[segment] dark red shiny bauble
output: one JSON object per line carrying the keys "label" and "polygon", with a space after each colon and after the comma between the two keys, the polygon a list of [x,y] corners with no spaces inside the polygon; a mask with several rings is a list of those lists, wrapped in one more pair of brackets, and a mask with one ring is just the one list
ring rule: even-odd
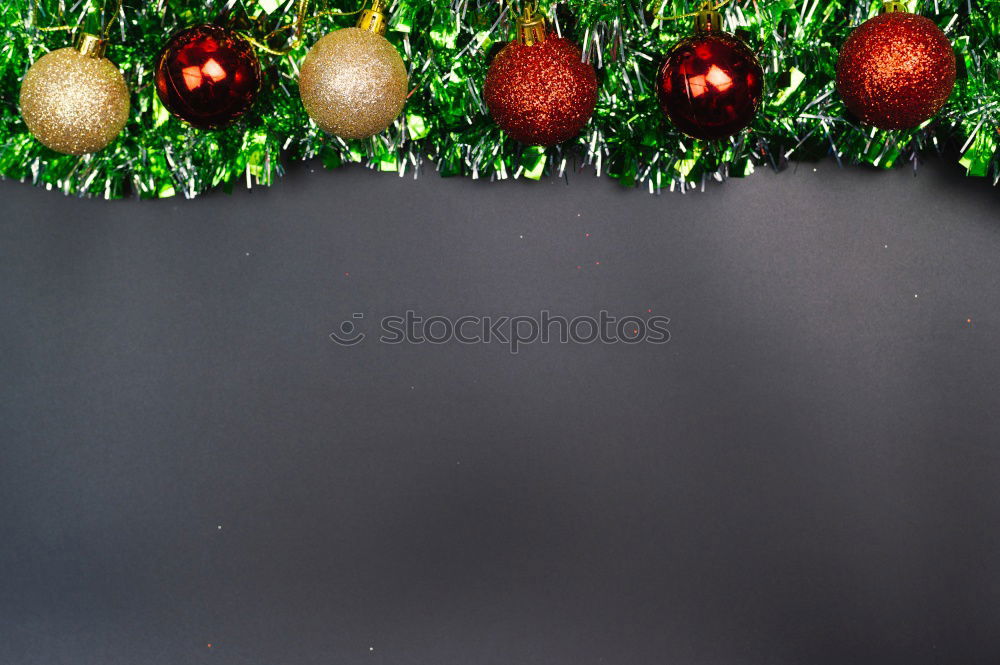
{"label": "dark red shiny bauble", "polygon": [[597,100],[597,80],[593,66],[581,61],[581,50],[569,40],[551,34],[543,41],[529,46],[515,41],[508,44],[496,55],[487,73],[484,90],[484,97],[493,119],[511,137],[525,144],[547,146],[558,144],[576,136],[591,117]]}
{"label": "dark red shiny bauble", "polygon": [[938,112],[950,96],[956,78],[956,62],[952,45],[938,26],[927,17],[903,12],[890,12],[873,17],[854,30],[841,48],[837,64],[837,89],[848,109],[864,123],[883,129],[891,130],[917,127]]}
{"label": "dark red shiny bauble", "polygon": [[155,69],[155,83],[160,100],[171,113],[197,128],[208,129],[222,128],[234,122],[251,108],[259,93],[261,82],[261,72],[258,57],[251,44],[235,32],[213,25],[201,25],[178,32],[169,40],[157,59]]}
{"label": "dark red shiny bauble", "polygon": [[721,139],[737,133],[751,123],[761,102],[763,71],[756,57],[744,43],[734,36],[721,31],[704,31],[682,40],[671,49],[660,69],[658,79],[658,91],[661,108],[677,128],[689,136],[700,139]]}

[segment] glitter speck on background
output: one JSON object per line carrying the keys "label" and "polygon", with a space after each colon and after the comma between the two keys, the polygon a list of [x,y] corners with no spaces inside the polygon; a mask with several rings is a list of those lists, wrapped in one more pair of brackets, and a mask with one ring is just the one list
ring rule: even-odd
{"label": "glitter speck on background", "polygon": [[865,123],[884,129],[902,129],[916,127],[937,113],[946,102],[954,86],[956,74],[956,62],[951,43],[933,21],[920,15],[899,12],[879,15],[867,21],[852,32],[841,49],[837,65],[837,89],[849,110]]}
{"label": "glitter speck on background", "polygon": [[581,61],[581,51],[572,41],[551,35],[543,42],[529,46],[513,41],[497,54],[487,74],[484,91],[484,96],[494,121],[514,139],[527,144],[548,146],[563,142],[577,135],[590,118],[597,100],[597,81],[593,66]]}

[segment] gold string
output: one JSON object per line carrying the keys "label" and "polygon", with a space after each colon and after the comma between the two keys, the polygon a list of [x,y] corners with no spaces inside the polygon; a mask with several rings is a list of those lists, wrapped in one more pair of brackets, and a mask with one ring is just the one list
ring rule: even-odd
{"label": "gold string", "polygon": [[[510,13],[516,16],[519,13],[517,7],[509,0],[500,0],[500,3],[505,5]],[[538,13],[539,0],[532,0],[530,12],[532,14]]]}
{"label": "gold string", "polygon": [[[107,39],[110,34],[111,28],[121,12],[123,0],[117,0],[116,7],[114,12],[109,19],[107,19],[105,26],[102,32],[102,38]],[[104,10],[101,16],[106,15],[106,2]]]}
{"label": "gold string", "polygon": [[[36,30],[43,32],[56,31],[72,31],[78,29],[81,25],[67,25],[43,27],[37,26],[38,16],[38,0],[32,0],[31,6],[32,18],[32,23]],[[115,12],[107,22],[101,32],[101,37],[105,39],[109,36],[111,27],[121,11],[123,0],[117,0]],[[102,10],[102,18],[106,15],[107,7],[106,1]]]}
{"label": "gold string", "polygon": [[32,24],[37,30],[42,31],[74,30],[78,26],[72,26],[68,25],[48,27],[37,27],[38,17],[38,0],[32,0],[31,7],[31,12]]}
{"label": "gold string", "polygon": [[714,5],[709,1],[703,2],[701,9],[695,12],[691,12],[677,15],[667,16],[663,16],[658,13],[655,19],[665,21],[678,20],[680,19],[694,17],[704,11],[716,11],[733,0],[723,0]]}
{"label": "gold string", "polygon": [[[306,14],[308,8],[309,0],[298,0],[295,21],[291,24],[283,26],[274,30],[265,37],[263,42],[257,40],[250,35],[241,33],[242,36],[259,49],[273,55],[285,55],[299,48],[304,38],[303,29],[306,23],[310,23],[326,16],[347,16],[361,13],[368,3],[364,2],[357,10],[348,12],[331,10],[320,12],[307,19]],[[280,50],[272,48],[265,43],[288,29],[295,29],[295,38],[289,46]]]}

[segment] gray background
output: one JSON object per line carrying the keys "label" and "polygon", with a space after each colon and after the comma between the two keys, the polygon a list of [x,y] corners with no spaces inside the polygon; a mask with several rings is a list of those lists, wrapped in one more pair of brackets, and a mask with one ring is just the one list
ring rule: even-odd
{"label": "gray background", "polygon": [[[354,168],[330,172],[299,167],[275,187],[184,200],[111,202],[73,199],[11,181],[0,185],[0,663],[15,665],[340,664],[691,664],[996,663],[1000,658],[1000,437],[998,329],[1000,325],[1000,191],[934,160],[919,171],[876,172],[827,162],[710,186],[706,193],[654,196],[585,175],[544,183],[446,181],[429,172],[416,181]],[[424,315],[596,314],[604,307],[612,313],[670,316],[668,345],[533,345],[512,356],[502,345],[334,345],[327,336],[356,311],[372,320],[413,309]]]}

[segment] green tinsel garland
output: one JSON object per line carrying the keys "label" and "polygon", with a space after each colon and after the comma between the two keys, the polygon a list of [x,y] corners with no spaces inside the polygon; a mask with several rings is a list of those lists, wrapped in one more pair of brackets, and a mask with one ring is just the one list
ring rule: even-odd
{"label": "green tinsel garland", "polygon": [[[396,0],[390,5],[391,22],[386,37],[400,49],[416,90],[396,124],[374,139],[347,142],[322,134],[305,114],[296,90],[297,68],[311,43],[327,32],[353,23],[354,17],[325,17],[310,24],[301,48],[286,56],[260,55],[268,80],[254,111],[238,125],[217,133],[194,130],[169,115],[159,102],[152,84],[152,61],[170,35],[183,27],[215,20],[225,2],[201,0],[127,0],[107,56],[121,67],[133,92],[132,116],[122,136],[102,152],[82,158],[58,155],[34,141],[21,119],[17,104],[20,82],[29,65],[47,51],[71,44],[69,33],[39,31],[40,27],[67,23],[95,31],[102,0],[39,0],[35,14],[32,0],[4,0],[0,9],[0,91],[0,174],[73,193],[120,197],[132,191],[143,197],[188,196],[244,180],[270,186],[282,172],[282,161],[319,157],[328,168],[351,162],[405,175],[431,163],[442,175],[537,178],[585,164],[630,186],[682,189],[710,178],[747,175],[764,163],[778,169],[789,160],[835,156],[839,161],[888,168],[916,157],[922,151],[956,145],[968,174],[1000,180],[1000,0],[911,0],[908,7],[936,21],[953,42],[959,62],[959,80],[945,109],[933,120],[913,131],[887,132],[863,128],[850,121],[834,89],[836,54],[852,28],[878,12],[881,0],[739,0],[725,9],[726,30],[739,31],[757,51],[766,74],[764,103],[751,129],[728,142],[708,143],[687,139],[662,118],[655,96],[656,67],[673,42],[691,32],[689,21],[659,21],[654,16],[680,14],[696,8],[694,0],[542,0],[540,7],[564,35],[576,40],[599,70],[600,94],[594,117],[577,139],[555,148],[526,147],[506,138],[490,120],[480,93],[491,48],[509,38],[511,13],[501,0]],[[241,30],[261,37],[292,20],[292,0],[241,0],[231,16]],[[357,10],[356,0],[332,0],[318,8]]]}

